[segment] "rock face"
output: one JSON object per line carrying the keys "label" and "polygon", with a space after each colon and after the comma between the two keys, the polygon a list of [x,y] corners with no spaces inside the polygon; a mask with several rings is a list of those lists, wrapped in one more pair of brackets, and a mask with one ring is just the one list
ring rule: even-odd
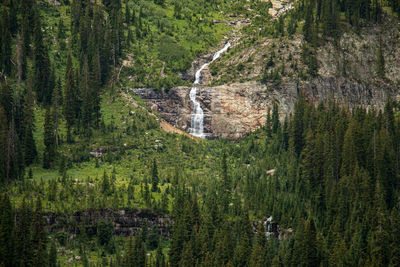
{"label": "rock face", "polygon": [[[201,104],[205,115],[204,122],[204,132],[211,138],[216,138],[239,139],[265,124],[268,106],[272,106],[273,102],[278,100],[282,114],[285,114],[292,109],[295,98],[295,96],[283,94],[276,90],[269,91],[268,86],[253,82],[251,83],[226,85],[215,87],[200,87],[197,98]],[[174,126],[185,131],[189,131],[191,120],[192,104],[189,98],[190,87],[176,87],[171,89],[167,92],[157,91],[150,89],[132,89],[136,94],[147,101],[148,104],[153,110],[158,112],[161,117]],[[286,100],[293,98],[293,101]]]}
{"label": "rock face", "polygon": [[47,225],[48,232],[54,233],[63,231],[75,234],[75,233],[79,232],[79,225],[83,225],[87,232],[94,234],[97,232],[97,224],[99,220],[111,221],[114,226],[114,235],[123,235],[127,236],[132,235],[140,231],[143,222],[145,219],[149,228],[154,225],[158,226],[159,232],[162,236],[168,237],[171,235],[170,228],[172,225],[172,219],[168,216],[155,214],[149,211],[143,210],[87,210],[89,211],[76,212],[70,215],[52,213],[44,215]]}
{"label": "rock face", "polygon": [[[204,111],[204,131],[211,138],[224,138],[236,140],[265,125],[268,109],[272,110],[273,102],[278,104],[281,119],[292,112],[295,104],[299,97],[300,93],[307,99],[316,104],[322,101],[332,100],[342,105],[350,108],[361,105],[368,108],[382,108],[388,96],[398,98],[398,91],[397,87],[389,88],[383,85],[361,83],[338,77],[324,77],[320,76],[308,81],[297,82],[293,80],[284,80],[279,85],[269,84],[261,84],[257,82],[238,83],[213,87],[199,87],[197,98],[201,104]],[[132,89],[136,94],[147,101],[148,105],[170,124],[186,132],[190,128],[191,120],[192,104],[189,98],[190,87],[174,87],[167,92],[148,89]]]}
{"label": "rock face", "polygon": [[[301,94],[308,100],[316,105],[322,101],[334,101],[345,107],[351,108],[361,105],[368,108],[382,109],[388,98],[400,100],[400,42],[397,19],[386,18],[380,26],[363,27],[360,34],[349,32],[342,35],[335,46],[329,41],[315,51],[318,64],[318,72],[315,78],[307,74],[308,66],[303,63],[303,39],[298,35],[276,39],[268,37],[255,41],[248,38],[243,38],[234,42],[233,47],[226,52],[225,56],[209,65],[203,72],[203,83],[213,85],[199,88],[197,99],[201,104],[205,115],[204,128],[211,138],[239,139],[266,123],[267,111],[274,103],[278,103],[281,120],[293,111],[294,104]],[[150,107],[158,112],[165,120],[181,130],[187,131],[190,127],[192,106],[189,96],[190,87],[175,87],[166,92],[143,89],[133,90],[141,97],[147,100]],[[385,60],[385,78],[379,78],[376,73],[377,49],[381,45]],[[211,53],[198,59],[183,77],[193,82],[194,72],[202,64],[209,61]],[[274,71],[280,73],[278,81],[267,75]]]}
{"label": "rock face", "polygon": [[145,88],[133,89],[133,92],[143,99],[147,100],[148,106],[154,111],[158,112],[160,116],[175,127],[182,130],[186,131],[190,127],[191,113],[192,109],[191,102],[189,98],[190,87],[176,87],[175,88],[171,88],[168,92],[159,90],[154,90],[150,88]]}

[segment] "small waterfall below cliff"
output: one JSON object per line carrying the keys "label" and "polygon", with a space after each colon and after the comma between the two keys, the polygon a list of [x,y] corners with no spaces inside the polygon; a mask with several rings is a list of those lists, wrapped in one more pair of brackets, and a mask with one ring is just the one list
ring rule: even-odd
{"label": "small waterfall below cliff", "polygon": [[201,82],[202,76],[202,71],[211,63],[215,60],[220,57],[221,54],[228,50],[231,45],[229,41],[223,48],[215,53],[211,62],[206,63],[202,65],[200,69],[195,73],[195,78],[194,85],[190,91],[190,99],[193,104],[193,109],[191,119],[191,127],[189,133],[197,137],[201,138],[205,138],[206,136],[204,133],[204,113],[200,103],[196,98],[197,96],[197,92],[200,88],[195,85],[200,85],[202,81]]}

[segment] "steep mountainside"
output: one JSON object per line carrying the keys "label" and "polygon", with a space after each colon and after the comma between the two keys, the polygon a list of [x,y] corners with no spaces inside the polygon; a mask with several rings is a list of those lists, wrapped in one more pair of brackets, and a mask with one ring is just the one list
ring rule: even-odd
{"label": "steep mountainside", "polygon": [[[361,105],[370,108],[382,109],[388,98],[398,99],[400,95],[400,37],[397,18],[388,11],[383,14],[379,23],[366,22],[357,29],[343,21],[341,34],[336,38],[323,37],[321,32],[317,33],[317,41],[307,42],[303,34],[304,21],[300,20],[295,24],[294,29],[288,29],[300,6],[293,4],[297,9],[286,11],[279,20],[273,20],[266,28],[273,28],[272,33],[263,34],[264,28],[259,28],[260,33],[254,35],[255,19],[251,20],[232,38],[233,46],[220,58],[202,71],[203,83],[206,87],[201,88],[198,98],[205,112],[205,130],[213,137],[222,137],[232,139],[238,139],[265,124],[267,111],[272,109],[274,103],[278,104],[281,120],[293,111],[294,104],[299,98],[300,94],[315,104],[325,101],[332,100],[343,106],[351,108]],[[161,116],[177,127],[183,130],[190,128],[190,115],[192,108],[189,99],[189,87],[177,87],[163,94],[157,92],[142,94],[145,99],[150,99],[154,110],[159,111]],[[194,75],[194,69],[211,57],[211,53],[194,62],[191,69],[183,76],[190,80]],[[382,64],[383,76],[378,70],[378,64]],[[283,29],[279,24],[287,25]]]}

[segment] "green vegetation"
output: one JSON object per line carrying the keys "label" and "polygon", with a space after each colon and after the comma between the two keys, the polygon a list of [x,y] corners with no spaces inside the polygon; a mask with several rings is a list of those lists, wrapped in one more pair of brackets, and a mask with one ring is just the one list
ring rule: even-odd
{"label": "green vegetation", "polygon": [[[168,133],[160,129],[160,119],[126,88],[141,86],[167,89],[174,85],[185,84],[178,75],[189,68],[194,58],[216,44],[229,29],[225,24],[212,22],[227,20],[227,14],[255,18],[243,31],[247,41],[222,57],[226,59],[245,46],[257,45],[260,38],[267,36],[277,38],[302,32],[306,41],[303,45],[301,59],[307,67],[307,75],[316,76],[319,70],[314,49],[322,42],[337,38],[342,29],[339,25],[345,22],[356,30],[363,22],[378,23],[383,9],[379,1],[302,1],[288,15],[272,22],[267,14],[270,3],[255,1],[207,1],[197,0],[111,1],[65,0],[60,2],[23,0],[2,0],[1,4],[0,67],[0,265],[11,266],[193,266],[398,266],[400,262],[399,160],[400,142],[400,104],[389,99],[383,111],[360,109],[346,110],[333,103],[323,103],[316,107],[301,98],[296,104],[293,114],[280,121],[277,103],[268,113],[265,126],[237,143],[221,140],[194,140],[184,135]],[[114,235],[115,222],[103,218],[89,226],[75,214],[90,211],[128,211],[139,210],[172,218],[171,236],[161,234],[158,224],[148,225],[145,219],[134,231],[135,236]],[[278,64],[273,50],[265,56],[262,79],[278,84],[286,73],[284,64]],[[267,235],[263,223],[269,215],[280,226],[282,240]],[[381,45],[377,50],[376,76],[385,79],[385,62]],[[52,216],[60,216],[66,220],[54,222],[59,230],[48,231]],[[247,65],[239,62],[228,75],[247,71]],[[399,12],[399,1],[389,1],[393,12]],[[220,67],[216,61],[211,67],[214,74]]]}

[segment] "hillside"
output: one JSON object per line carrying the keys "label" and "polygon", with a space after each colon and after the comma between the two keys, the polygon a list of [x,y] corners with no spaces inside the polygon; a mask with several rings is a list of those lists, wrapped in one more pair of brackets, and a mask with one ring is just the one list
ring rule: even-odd
{"label": "hillside", "polygon": [[0,266],[386,266],[400,266],[400,127],[399,80],[400,75],[399,1],[337,0],[260,1],[90,0],[2,0],[0,6],[0,163]]}
{"label": "hillside", "polygon": [[[281,119],[291,113],[300,95],[317,104],[323,101],[333,101],[350,108],[360,105],[382,109],[388,98],[399,99],[398,77],[399,73],[398,54],[400,46],[398,35],[398,19],[389,8],[382,9],[383,14],[378,22],[364,20],[356,27],[352,25],[344,12],[338,12],[338,28],[328,36],[324,31],[324,19],[320,18],[311,41],[304,40],[304,27],[305,21],[300,14],[305,7],[302,2],[283,5],[274,3],[280,9],[279,18],[275,17],[269,22],[262,23],[263,9],[257,6],[252,12],[254,18],[240,23],[240,30],[228,39],[232,41],[233,47],[217,61],[203,70],[203,87],[199,97],[206,115],[205,128],[214,137],[237,139],[264,125],[268,109],[272,110],[273,104],[278,103]],[[190,103],[186,102],[188,87],[176,87],[164,96],[147,93],[141,96],[156,104],[155,109],[161,110],[161,116],[174,125],[183,130],[187,130],[190,123]],[[199,66],[195,62],[190,72]],[[174,106],[169,102],[173,98]],[[199,59],[207,58],[208,54]]]}

